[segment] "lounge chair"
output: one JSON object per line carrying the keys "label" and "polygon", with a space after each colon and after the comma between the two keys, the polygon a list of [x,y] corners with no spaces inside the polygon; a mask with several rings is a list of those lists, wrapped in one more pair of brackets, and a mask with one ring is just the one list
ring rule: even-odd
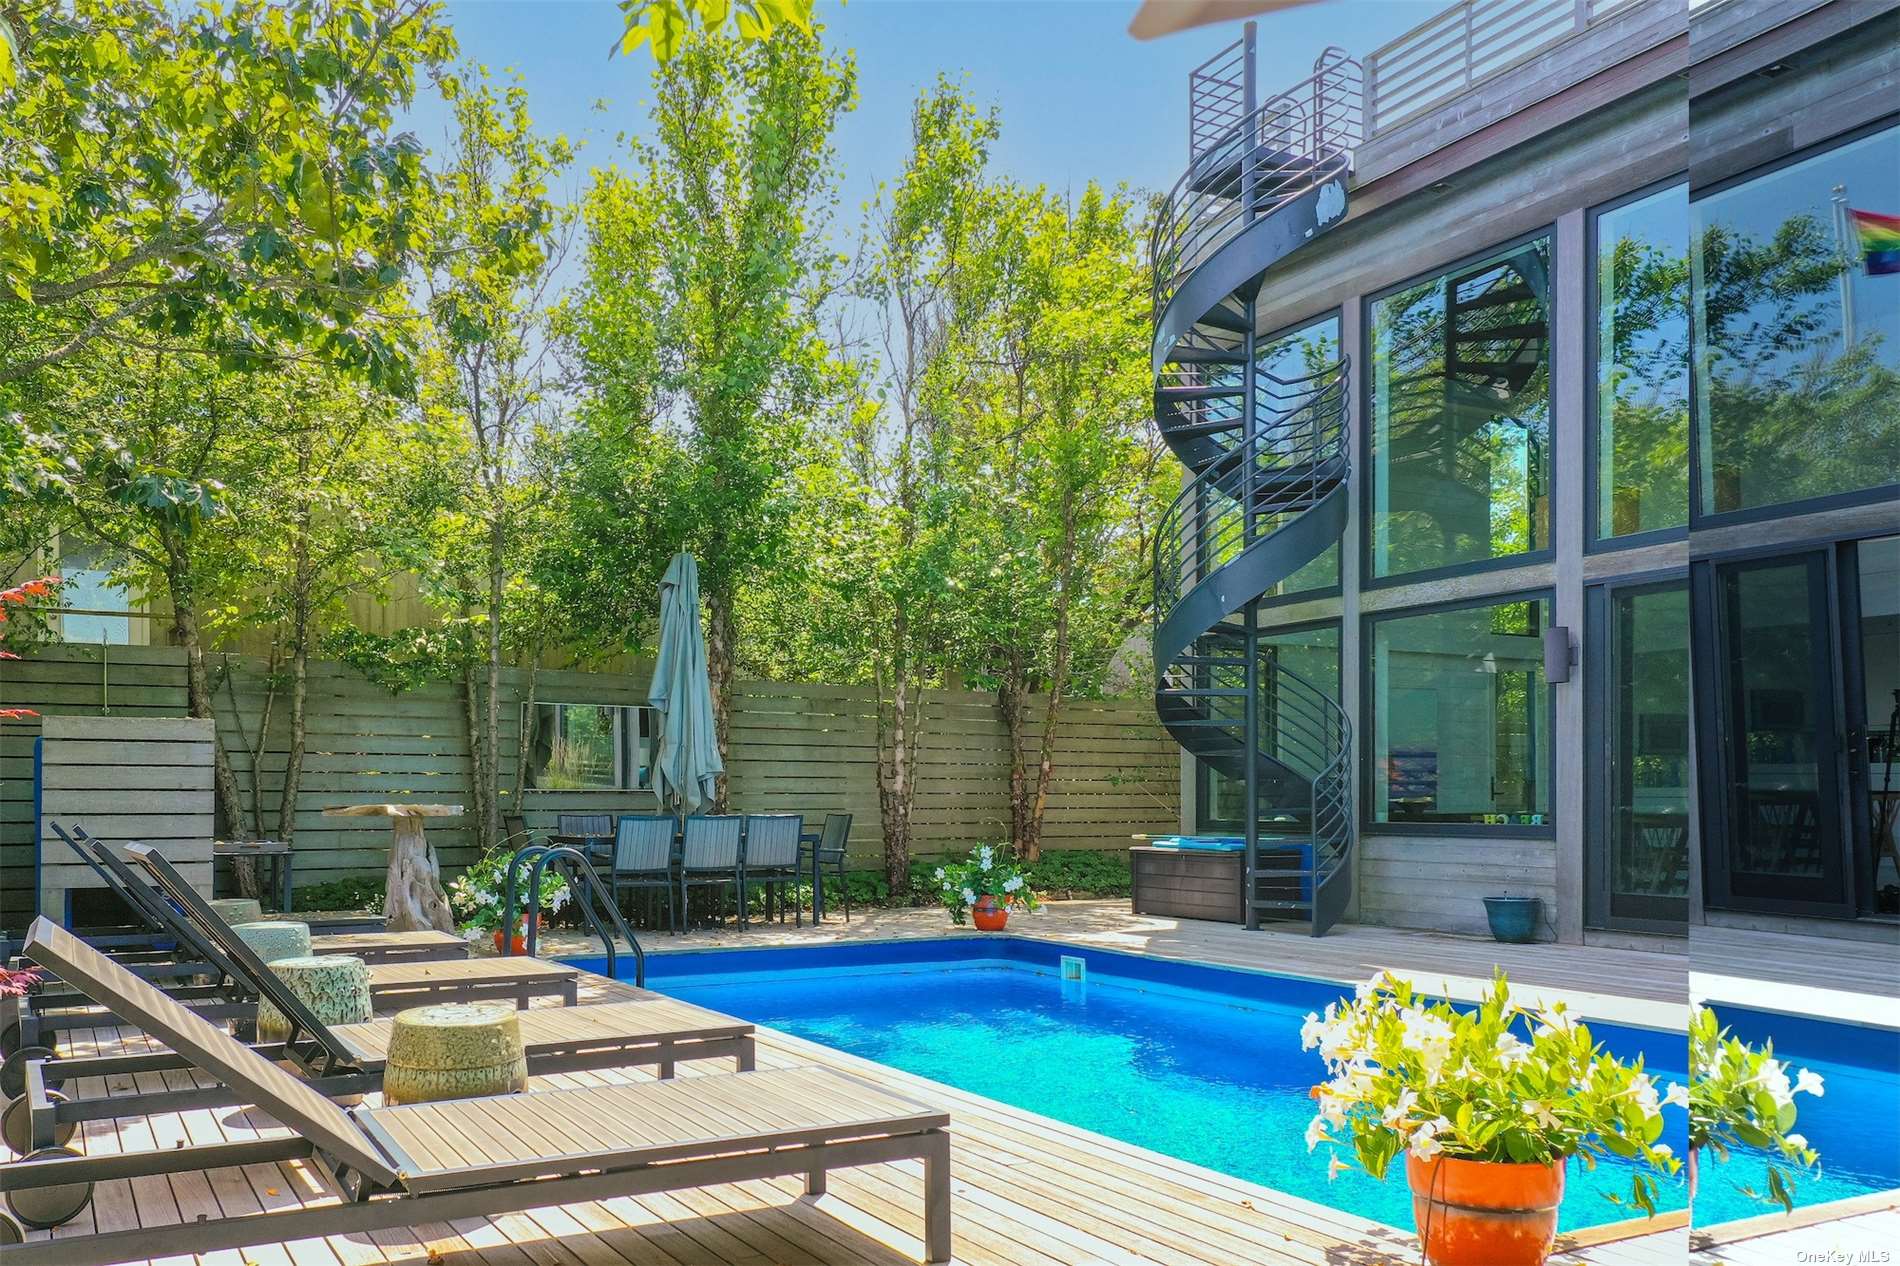
{"label": "lounge chair", "polygon": [[288,1129],[288,1134],[246,1141],[85,1155],[63,1148],[47,1149],[0,1168],[0,1188],[15,1216],[38,1229],[65,1223],[84,1209],[97,1182],[299,1160],[341,1195],[337,1203],[58,1238],[40,1237],[7,1250],[9,1266],[89,1266],[349,1234],[758,1179],[803,1175],[810,1194],[821,1194],[830,1169],[921,1159],[925,1172],[924,1242],[927,1262],[948,1262],[952,1251],[948,1116],[836,1070],[808,1067],[389,1107],[345,1109],[41,917],[29,930],[28,949],[114,1013],[128,1018]]}
{"label": "lounge chair", "polygon": [[[470,946],[464,938],[432,929],[403,932],[358,928],[330,933],[318,932],[319,924],[312,924],[312,953],[349,955],[364,958],[365,962],[422,961],[467,958]],[[176,930],[147,904],[144,885],[128,886],[121,875],[94,856],[90,849],[109,847],[76,826],[70,833],[56,822],[48,825],[138,917],[156,938],[176,938]],[[189,961],[179,962],[170,974],[180,975],[201,974]],[[155,977],[165,973],[155,964],[139,973]]]}
{"label": "lounge chair", "polygon": [[[510,957],[506,958],[379,963],[368,966],[371,1000],[380,1007],[490,998],[513,998],[525,1008],[534,997],[558,993],[568,1006],[577,1003],[580,969],[540,959]],[[182,917],[173,916],[174,923],[188,926],[236,964],[262,966],[249,946],[217,915],[182,875],[153,846],[128,843],[124,854],[139,866]],[[125,863],[100,846],[101,862],[121,868]],[[121,877],[134,884],[139,880],[128,871]]]}
{"label": "lounge chair", "polygon": [[[586,1006],[531,1008],[521,1013],[519,1024],[531,1073],[543,1074],[609,1067],[657,1065],[660,1078],[672,1078],[680,1061],[731,1057],[741,1072],[755,1066],[754,1025],[643,990],[632,1000]],[[173,1052],[138,1053],[75,1058],[28,1052],[29,1069],[15,1060],[18,1085],[0,1112],[0,1139],[17,1153],[66,1143],[79,1122],[222,1107],[238,1101],[229,1086],[171,1088],[73,1101],[58,1092],[64,1084],[90,1077],[126,1078],[190,1067]],[[339,1026],[327,1025],[274,973],[253,956],[232,966],[242,983],[273,1004],[287,1020],[290,1034],[282,1041],[250,1044],[253,1051],[295,1067],[328,1097],[356,1095],[380,1089],[393,1022],[386,1018]]]}

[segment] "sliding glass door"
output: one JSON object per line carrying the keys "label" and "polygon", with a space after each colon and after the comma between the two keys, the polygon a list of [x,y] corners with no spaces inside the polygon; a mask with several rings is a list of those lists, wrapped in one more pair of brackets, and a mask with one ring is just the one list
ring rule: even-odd
{"label": "sliding glass door", "polygon": [[1832,550],[1823,549],[1776,557],[1698,564],[1697,603],[1714,618],[1697,626],[1712,631],[1698,716],[1706,760],[1708,898],[1715,907],[1851,918],[1855,912],[1843,794],[1847,766],[1838,654],[1838,623]]}
{"label": "sliding glass door", "polygon": [[1588,837],[1588,915],[1591,926],[1685,934],[1688,913],[1691,750],[1690,746],[1689,603],[1687,579],[1680,576],[1658,581],[1594,587],[1588,591],[1585,646],[1589,648],[1586,758]]}

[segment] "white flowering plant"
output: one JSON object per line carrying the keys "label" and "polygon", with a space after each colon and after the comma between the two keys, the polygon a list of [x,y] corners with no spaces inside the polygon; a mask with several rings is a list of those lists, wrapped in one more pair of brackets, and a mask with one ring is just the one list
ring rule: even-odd
{"label": "white flowering plant", "polygon": [[1507,978],[1500,971],[1477,1008],[1468,1010],[1422,996],[1410,982],[1386,973],[1360,986],[1354,998],[1307,1017],[1301,1033],[1304,1048],[1319,1050],[1330,1078],[1310,1091],[1318,1108],[1305,1136],[1310,1149],[1331,1145],[1330,1175],[1350,1167],[1341,1150],[1377,1179],[1403,1154],[1510,1163],[1550,1163],[1576,1156],[1589,1168],[1609,1153],[1648,1162],[1634,1169],[1629,1194],[1610,1197],[1654,1215],[1658,1190],[1655,1173],[1674,1174],[1681,1163],[1661,1140],[1664,1103],[1686,1103],[1683,1086],[1660,1089],[1638,1060],[1626,1063],[1610,1055],[1560,1003],[1537,1012],[1513,1002]]}
{"label": "white flowering plant", "polygon": [[[466,936],[476,939],[501,928],[503,922],[506,872],[515,850],[504,847],[490,851],[449,884],[447,890],[451,907]],[[567,905],[570,894],[565,881],[553,874],[544,872],[540,881],[539,908],[548,914],[557,913]],[[525,915],[528,898],[526,890],[531,863],[524,863],[517,875],[516,912],[517,922]]]}
{"label": "white flowering plant", "polygon": [[1771,1041],[1756,1049],[1729,1034],[1710,1007],[1696,1006],[1690,1025],[1689,1145],[1692,1157],[1705,1148],[1719,1161],[1727,1161],[1731,1147],[1743,1145],[1768,1153],[1766,1193],[1738,1183],[1738,1188],[1749,1197],[1791,1211],[1795,1200],[1787,1169],[1811,1170],[1819,1155],[1794,1128],[1797,1120],[1796,1093],[1822,1097],[1825,1087],[1821,1076],[1804,1067],[1790,1077],[1790,1065],[1775,1058]]}
{"label": "white flowering plant", "polygon": [[1000,846],[982,845],[972,850],[966,861],[937,866],[933,874],[940,901],[950,913],[955,924],[962,925],[970,908],[985,896],[992,896],[1004,907],[1034,911],[1039,904],[1020,865]]}

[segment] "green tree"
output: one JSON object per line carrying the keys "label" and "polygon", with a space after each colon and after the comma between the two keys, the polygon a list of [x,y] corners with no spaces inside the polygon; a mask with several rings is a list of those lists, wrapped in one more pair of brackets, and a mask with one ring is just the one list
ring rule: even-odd
{"label": "green tree", "polygon": [[22,0],[0,12],[17,55],[0,57],[0,302],[0,315],[0,391],[99,344],[219,359],[229,367],[280,357],[316,357],[389,383],[407,376],[403,334],[389,304],[419,246],[429,188],[417,143],[393,125],[422,78],[436,73],[454,47],[435,5],[421,0],[260,0],[184,9],[154,0]]}
{"label": "green tree", "polygon": [[[556,389],[548,322],[571,216],[549,189],[573,158],[565,139],[540,137],[532,127],[525,90],[515,84],[498,93],[480,71],[451,88],[458,133],[438,179],[440,199],[423,282],[429,336],[421,359],[423,415],[430,430],[446,438],[440,476],[450,496],[436,523],[432,565],[425,578],[438,600],[457,612],[457,628],[480,637],[463,662],[463,685],[471,748],[476,837],[487,844],[500,833],[500,673],[512,647],[505,629],[532,538],[549,493],[532,458],[540,432],[552,421]],[[445,895],[427,859],[391,859],[390,910],[410,925],[452,927]]]}
{"label": "green tree", "polygon": [[[767,40],[748,42],[701,34],[656,70],[655,140],[633,151],[641,173],[599,172],[587,195],[588,266],[573,312],[574,341],[589,393],[587,455],[595,465],[587,486],[625,499],[606,512],[598,501],[588,530],[603,541],[603,555],[652,559],[685,547],[698,555],[719,743],[727,751],[737,644],[736,612],[742,590],[782,555],[792,504],[792,480],[825,379],[826,358],[814,315],[833,262],[822,235],[835,172],[830,137],[837,118],[854,100],[855,69],[826,51],[818,35],[782,26]],[[620,610],[591,608],[611,629],[639,628],[638,612],[653,608],[652,588],[642,574],[640,589],[619,588]],[[613,528],[632,504],[664,524],[657,538],[642,524]]]}
{"label": "green tree", "polygon": [[1024,859],[1036,860],[1054,772],[1055,740],[1064,705],[1073,695],[1099,693],[1113,658],[1150,609],[1149,554],[1152,526],[1168,495],[1147,417],[1150,406],[1148,284],[1138,210],[1130,198],[1089,185],[1074,201],[998,181],[981,194],[980,230],[960,276],[968,300],[940,365],[955,414],[962,483],[974,493],[964,539],[973,660],[980,683],[996,690],[1011,742],[1011,840]]}
{"label": "green tree", "polygon": [[729,23],[742,41],[768,40],[781,24],[788,24],[807,35],[812,34],[812,0],[701,0],[618,0],[625,19],[625,29],[616,49],[627,54],[646,44],[658,61],[665,62],[676,56],[693,31],[723,34]]}

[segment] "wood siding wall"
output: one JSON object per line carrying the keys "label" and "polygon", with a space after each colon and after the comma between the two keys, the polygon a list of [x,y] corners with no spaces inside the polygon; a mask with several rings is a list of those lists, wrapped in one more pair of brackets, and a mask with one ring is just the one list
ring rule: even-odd
{"label": "wood siding wall", "polygon": [[[339,663],[312,664],[307,747],[296,831],[298,884],[380,871],[387,859],[388,825],[380,819],[323,818],[324,806],[382,800],[466,803],[470,764],[459,689],[440,683],[393,696]],[[733,702],[732,805],[741,812],[853,813],[852,863],[870,868],[882,864],[875,778],[875,716],[870,692],[862,688],[746,682]],[[1126,847],[1133,832],[1174,831],[1180,810],[1175,747],[1157,727],[1146,699],[1072,702],[1061,725],[1045,838],[1048,848]],[[948,853],[1005,837],[1008,812],[1008,750],[992,695],[934,690],[927,700],[917,811],[918,855]],[[109,647],[64,645],[45,648],[30,660],[0,664],[0,706],[32,708],[49,715],[183,716],[187,705],[182,651],[164,647]],[[0,926],[18,929],[33,906],[32,743],[40,724],[0,722]],[[236,654],[211,657],[214,676],[228,663],[231,677],[217,691],[218,726],[248,803],[265,686],[263,660]],[[542,670],[535,693],[542,702],[643,704],[647,675]],[[550,826],[559,811],[646,812],[654,803],[645,793],[529,792],[523,805],[530,827]],[[288,735],[286,700],[279,694],[256,780],[266,834],[273,834]],[[523,674],[509,671],[502,714],[502,782],[512,790]],[[474,857],[473,833],[459,819],[430,831],[448,867],[464,865]]]}
{"label": "wood siding wall", "polygon": [[1483,896],[1533,896],[1543,899],[1543,924],[1538,930],[1538,940],[1551,940],[1557,915],[1557,842],[1550,839],[1416,837],[1368,833],[1359,840],[1358,898],[1361,921],[1372,924],[1476,935],[1488,935]]}

